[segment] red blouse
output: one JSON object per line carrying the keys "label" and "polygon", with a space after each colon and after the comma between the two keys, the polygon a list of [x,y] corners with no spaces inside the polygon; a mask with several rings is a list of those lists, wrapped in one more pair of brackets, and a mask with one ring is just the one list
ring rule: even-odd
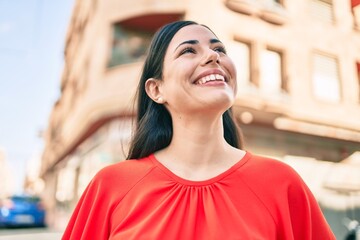
{"label": "red blouse", "polygon": [[138,160],[128,160],[104,168],[93,178],[83,194],[69,222],[62,239],[86,240],[93,239],[97,240],[106,239],[117,240],[121,239],[172,240],[178,239],[195,240],[243,239],[270,240],[274,239],[299,240],[327,240],[335,238],[311,192],[296,172],[289,166],[279,161],[258,156],[254,156],[247,152],[243,159],[226,171],[215,177],[204,181],[190,181],[175,175],[157,160],[154,155]]}

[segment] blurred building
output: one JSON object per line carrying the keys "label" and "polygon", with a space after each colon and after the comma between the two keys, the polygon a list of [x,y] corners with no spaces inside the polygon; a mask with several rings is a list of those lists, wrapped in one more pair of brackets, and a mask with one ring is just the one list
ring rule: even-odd
{"label": "blurred building", "polygon": [[29,194],[36,195],[41,195],[43,191],[45,186],[44,181],[40,178],[41,162],[41,154],[37,152],[36,151],[26,163],[26,172],[25,177],[24,192]]}
{"label": "blurred building", "polygon": [[[305,0],[301,1],[281,0],[136,0],[132,1],[118,0],[77,0],[66,38],[65,65],[61,81],[61,96],[54,106],[45,138],[46,146],[42,160],[42,176],[46,182],[45,192],[51,213],[49,218],[50,224],[55,224],[54,219],[60,215],[63,220],[60,225],[65,224],[80,195],[92,177],[100,168],[124,159],[132,129],[131,121],[134,116],[133,97],[147,47],[153,34],[160,26],[178,19],[189,19],[208,25],[225,44],[238,69],[238,93],[234,110],[235,115],[242,128],[247,149],[255,153],[271,156],[292,164],[309,182],[318,200],[326,207],[349,208],[340,202],[348,198],[348,193],[344,198],[342,189],[347,183],[333,181],[341,171],[335,171],[345,159],[355,158],[355,166],[359,167],[360,129],[360,2],[347,0]],[[356,175],[352,181],[354,193],[360,189],[360,182]],[[328,201],[329,197],[340,197],[341,201]],[[356,203],[360,201],[355,193]]]}
{"label": "blurred building", "polygon": [[9,196],[9,195],[14,193],[14,178],[10,175],[12,175],[11,172],[8,162],[5,149],[0,146],[0,200],[5,197]]}

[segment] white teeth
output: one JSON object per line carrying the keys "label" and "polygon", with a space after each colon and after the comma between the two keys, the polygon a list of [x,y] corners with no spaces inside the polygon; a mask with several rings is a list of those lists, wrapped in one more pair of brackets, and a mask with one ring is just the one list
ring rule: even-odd
{"label": "white teeth", "polygon": [[208,75],[204,77],[199,80],[198,81],[199,84],[203,84],[209,81],[219,80],[224,81],[225,81],[225,80],[224,76],[223,76],[219,74],[211,74],[209,75]]}
{"label": "white teeth", "polygon": [[222,75],[216,74],[216,79],[221,79],[219,80],[225,81],[224,77]]}

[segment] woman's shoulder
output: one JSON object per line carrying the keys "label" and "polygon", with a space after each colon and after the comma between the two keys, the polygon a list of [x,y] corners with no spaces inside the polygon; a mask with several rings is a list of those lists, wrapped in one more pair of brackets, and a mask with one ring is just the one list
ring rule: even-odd
{"label": "woman's shoulder", "polygon": [[154,168],[154,165],[148,156],[140,159],[123,160],[117,163],[112,164],[105,167],[98,171],[94,177],[93,181],[97,181],[113,183],[115,182],[120,183],[130,183],[137,180],[137,179],[141,178],[147,174]]}
{"label": "woman's shoulder", "polygon": [[241,177],[243,183],[255,194],[261,199],[265,199],[266,204],[277,203],[289,198],[289,194],[293,197],[297,197],[306,195],[310,192],[306,184],[298,173],[291,166],[284,162],[273,158],[256,155],[252,155],[243,169],[239,176]]}
{"label": "woman's shoulder", "polygon": [[300,175],[289,165],[285,162],[278,159],[273,158],[254,154],[251,154],[251,157],[244,168],[244,172],[247,176],[255,178],[260,181],[280,182],[281,183],[297,181],[299,180],[302,181]]}

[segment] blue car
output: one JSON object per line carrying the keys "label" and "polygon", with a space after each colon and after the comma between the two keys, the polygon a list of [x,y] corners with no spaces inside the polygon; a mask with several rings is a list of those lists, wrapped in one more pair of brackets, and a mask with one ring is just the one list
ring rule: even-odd
{"label": "blue car", "polygon": [[23,227],[28,226],[41,227],[45,227],[45,210],[39,197],[33,196],[19,195],[15,195],[17,196],[12,196],[7,198],[0,201],[0,226],[7,227]]}

